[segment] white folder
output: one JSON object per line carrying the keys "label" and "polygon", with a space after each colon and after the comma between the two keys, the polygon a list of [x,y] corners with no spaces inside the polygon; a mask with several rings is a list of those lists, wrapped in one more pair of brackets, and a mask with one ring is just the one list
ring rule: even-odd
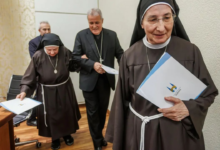
{"label": "white folder", "polygon": [[10,111],[16,114],[20,114],[39,105],[43,103],[40,102],[29,98],[24,98],[22,102],[20,99],[15,99],[3,102],[0,103],[1,106]]}
{"label": "white folder", "polygon": [[160,108],[168,108],[173,106],[173,103],[170,102],[165,100],[164,98],[168,96],[172,96],[180,99],[181,100],[186,100],[194,99],[198,98],[200,94],[204,91],[207,86],[196,77],[177,61],[171,56],[167,53],[165,52],[150,72],[139,87],[137,91],[137,93],[152,103]]}

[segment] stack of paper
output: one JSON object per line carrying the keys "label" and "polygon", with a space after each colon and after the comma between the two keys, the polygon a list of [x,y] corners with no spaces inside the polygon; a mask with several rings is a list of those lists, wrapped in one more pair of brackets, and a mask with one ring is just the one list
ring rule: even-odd
{"label": "stack of paper", "polygon": [[41,102],[37,101],[34,100],[29,98],[25,98],[25,100],[24,98],[22,102],[20,99],[15,99],[7,101],[0,103],[1,106],[10,111],[16,114],[20,114],[39,105],[42,104]]}
{"label": "stack of paper", "polygon": [[157,63],[145,79],[140,86],[137,91],[137,93],[154,104],[160,108],[168,108],[174,105],[172,104],[174,103],[169,102],[164,99],[164,97],[168,96],[172,96],[178,98],[182,100],[196,99],[203,92],[207,86],[197,78],[183,66],[177,61],[167,53],[164,53]]}

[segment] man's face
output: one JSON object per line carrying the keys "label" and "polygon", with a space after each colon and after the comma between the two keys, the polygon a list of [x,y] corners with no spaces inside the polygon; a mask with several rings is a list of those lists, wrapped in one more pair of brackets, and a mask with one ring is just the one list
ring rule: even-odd
{"label": "man's face", "polygon": [[52,57],[56,56],[57,55],[59,51],[59,47],[57,46],[47,46],[49,47],[45,47],[47,54],[51,56]]}
{"label": "man's face", "polygon": [[[171,35],[173,27],[174,22],[173,19],[172,12],[170,7],[166,5],[155,5],[148,10],[145,15],[142,22],[142,28],[144,29],[147,36],[147,40],[152,44],[160,44],[165,42]],[[159,19],[161,20],[157,21],[155,21]],[[155,22],[157,23],[154,23]]]}
{"label": "man's face", "polygon": [[90,31],[95,35],[99,35],[102,30],[103,19],[102,19],[100,15],[96,16],[94,16],[88,15],[88,19],[89,27]]}
{"label": "man's face", "polygon": [[50,25],[48,24],[43,23],[39,25],[41,26],[40,27],[39,31],[41,36],[45,35],[43,34],[51,33]]}

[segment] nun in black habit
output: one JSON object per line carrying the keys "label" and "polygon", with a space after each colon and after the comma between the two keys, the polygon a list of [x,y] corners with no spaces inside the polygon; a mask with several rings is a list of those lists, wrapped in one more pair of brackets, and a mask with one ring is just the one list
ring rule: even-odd
{"label": "nun in black habit", "polygon": [[[200,51],[197,46],[189,42],[189,39],[178,17],[179,8],[175,1],[176,0],[141,0],[138,7],[136,24],[134,30],[131,42],[131,47],[125,52],[120,61],[119,78],[112,106],[109,120],[105,138],[108,141],[113,143],[113,150],[205,150],[203,134],[202,131],[206,115],[210,106],[213,102],[216,95],[218,95],[218,91],[212,80],[201,55]],[[173,97],[165,97],[165,100],[173,102],[174,106],[170,108],[162,109],[156,106],[136,93],[137,89],[165,51],[171,55],[175,59],[205,84],[208,86],[197,99],[192,99],[188,101],[181,100]]]}
{"label": "nun in black habit", "polygon": [[[78,106],[72,82],[69,76],[70,76],[69,71],[75,71],[75,63],[71,61],[72,59],[72,55],[71,51],[66,48],[61,41],[59,37],[55,34],[45,34],[42,39],[37,51],[34,55],[22,79],[21,84],[21,93],[16,97],[22,99],[26,96],[30,97],[35,89],[37,83],[37,94],[38,100],[44,104],[38,107],[37,116],[38,122],[37,126],[39,130],[39,136],[52,137],[52,142],[51,149],[59,149],[60,145],[60,138],[63,137],[66,144],[71,146],[74,142],[71,134],[76,132],[79,128],[78,122],[81,117]],[[38,79],[36,82],[36,77]]]}

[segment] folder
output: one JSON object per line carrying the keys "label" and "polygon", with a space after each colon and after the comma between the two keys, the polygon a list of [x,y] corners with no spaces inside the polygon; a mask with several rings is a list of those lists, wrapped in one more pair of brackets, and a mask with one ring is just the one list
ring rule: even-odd
{"label": "folder", "polygon": [[20,99],[15,99],[3,102],[0,103],[1,106],[10,111],[16,114],[20,114],[39,105],[43,103],[40,102],[29,98],[25,98],[21,101]]}
{"label": "folder", "polygon": [[160,108],[168,108],[173,106],[173,103],[165,100],[164,98],[168,96],[171,96],[187,101],[191,99],[197,99],[200,95],[206,88],[207,86],[202,82],[182,65],[166,52],[165,52],[141,84],[136,92],[137,93],[155,105]]}

